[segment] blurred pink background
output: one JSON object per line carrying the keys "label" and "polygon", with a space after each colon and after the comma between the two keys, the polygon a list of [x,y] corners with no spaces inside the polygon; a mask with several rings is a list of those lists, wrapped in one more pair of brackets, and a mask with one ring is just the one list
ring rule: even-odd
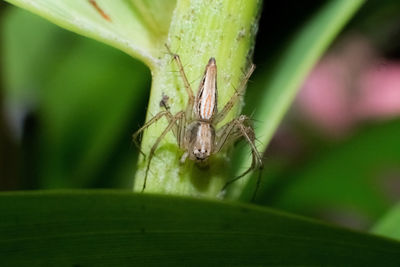
{"label": "blurred pink background", "polygon": [[316,66],[307,79],[296,100],[295,110],[303,116],[325,134],[331,137],[340,137],[352,131],[357,125],[368,120],[383,120],[392,118],[400,115],[400,61],[385,60],[367,39],[359,35],[351,35],[344,38],[330,50]]}

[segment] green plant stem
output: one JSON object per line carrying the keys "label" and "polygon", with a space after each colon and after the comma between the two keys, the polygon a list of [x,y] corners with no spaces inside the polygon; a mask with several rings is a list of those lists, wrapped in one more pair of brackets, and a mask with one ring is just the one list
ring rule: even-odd
{"label": "green plant stem", "polygon": [[[257,0],[222,0],[216,1],[190,0],[179,0],[172,18],[167,43],[173,52],[179,54],[183,63],[185,72],[195,94],[197,93],[198,85],[209,58],[215,56],[218,68],[218,105],[220,110],[233,94],[250,62],[261,1]],[[211,158],[207,168],[201,168],[189,160],[180,165],[180,158],[185,151],[178,149],[176,140],[172,133],[168,133],[159,146],[151,163],[145,192],[154,192],[207,197],[216,197],[225,183],[231,176],[229,161],[225,151]],[[147,121],[162,110],[159,104],[163,94],[169,97],[168,103],[173,114],[186,108],[187,96],[181,77],[172,58],[165,50],[160,52],[159,62],[153,69],[153,81],[147,117]],[[164,117],[144,132],[142,143],[142,149],[146,156],[167,125],[167,121]],[[141,191],[144,180],[148,157],[140,157],[139,162],[139,167],[135,180],[135,191]],[[241,105],[236,105],[222,124],[237,116]]]}

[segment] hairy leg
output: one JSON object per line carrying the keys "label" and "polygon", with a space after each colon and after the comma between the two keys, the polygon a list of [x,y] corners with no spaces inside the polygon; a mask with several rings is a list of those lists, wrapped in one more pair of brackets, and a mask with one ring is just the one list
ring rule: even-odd
{"label": "hairy leg", "polygon": [[182,117],[184,116],[184,112],[182,111],[174,115],[172,119],[170,120],[168,125],[157,139],[151,148],[149,153],[149,157],[146,168],[144,181],[142,189],[142,193],[143,192],[146,186],[147,178],[151,162],[155,152],[158,146],[161,141],[171,129],[175,126],[177,121]]}
{"label": "hairy leg", "polygon": [[[218,141],[217,139],[216,153],[220,151],[225,145],[231,144],[240,138],[244,138],[250,147],[252,155],[252,161],[251,165],[248,169],[238,176],[230,180],[226,183],[222,189],[223,192],[229,185],[243,177],[253,170],[258,169],[262,169],[263,165],[261,156],[258,151],[255,145],[255,138],[254,129],[250,126],[245,125],[245,121],[246,122],[250,120],[247,116],[242,115],[238,118],[233,120],[221,128],[217,134]],[[253,198],[254,199],[260,183],[261,175],[260,177],[261,171],[257,181],[256,189],[254,193]]]}
{"label": "hairy leg", "polygon": [[173,117],[173,115],[167,110],[163,111],[161,111],[158,113],[146,123],[138,130],[132,135],[132,139],[135,145],[139,150],[140,153],[144,156],[145,156],[144,152],[141,149],[139,144],[137,140],[137,138],[143,131],[156,122],[163,117],[166,116],[169,122]]}
{"label": "hairy leg", "polygon": [[240,84],[239,88],[225,105],[222,110],[218,113],[214,119],[213,123],[216,125],[223,120],[232,108],[243,94],[246,87],[246,85],[250,77],[254,71],[255,70],[255,66],[253,63],[250,68],[247,72],[245,76],[243,78]]}
{"label": "hairy leg", "polygon": [[[185,129],[186,129],[185,124],[186,120],[185,116],[183,116],[178,120],[178,124],[175,120],[175,127],[172,128],[175,138],[176,136],[178,146],[182,149],[184,149],[184,142],[183,144]],[[160,106],[161,106],[168,112],[167,117],[167,118],[170,123],[174,116],[170,113],[169,107],[165,99],[170,97],[163,95],[162,99],[160,102]]]}
{"label": "hairy leg", "polygon": [[179,55],[172,53],[168,45],[165,44],[166,47],[170,55],[172,56],[176,63],[178,67],[181,76],[183,80],[186,91],[188,95],[188,101],[186,109],[186,118],[190,120],[193,108],[195,98],[191,87],[186,75],[181,61]]}

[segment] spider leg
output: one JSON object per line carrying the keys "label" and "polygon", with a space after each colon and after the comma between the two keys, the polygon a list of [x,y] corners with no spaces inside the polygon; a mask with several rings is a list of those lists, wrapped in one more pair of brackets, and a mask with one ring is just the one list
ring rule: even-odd
{"label": "spider leg", "polygon": [[[176,127],[174,127],[172,128],[174,135],[177,139],[177,143],[180,148],[183,149],[185,148],[184,142],[185,132],[186,127],[185,126],[186,118],[185,116],[181,116],[178,121],[178,125],[175,120],[175,122],[174,122]],[[174,118],[174,116],[170,113],[169,108],[162,100],[160,103],[168,113],[167,116],[168,121],[171,122]]]}
{"label": "spider leg", "polygon": [[[186,150],[186,138],[185,140],[186,128],[185,124],[186,122],[186,117],[182,115],[179,119],[177,125],[175,121],[176,128],[176,130],[174,126],[172,129],[176,138],[177,138],[177,143],[180,148],[184,150]],[[188,154],[187,150],[182,157],[181,159],[181,163],[184,163],[188,155]],[[172,114],[171,113],[168,117],[169,123],[173,118]],[[164,105],[164,108],[168,111],[170,110]]]}
{"label": "spider leg", "polygon": [[178,144],[181,149],[185,149],[185,143],[186,125],[186,113],[180,116],[179,121],[179,122],[177,130],[177,138]]}
{"label": "spider leg", "polygon": [[167,110],[165,111],[161,111],[158,113],[146,123],[138,130],[132,135],[132,139],[135,145],[138,149],[141,154],[145,157],[145,155],[143,151],[141,149],[139,144],[137,140],[137,137],[146,129],[154,123],[156,122],[164,116],[166,116],[169,121],[173,118],[173,115]]}
{"label": "spider leg", "polygon": [[[221,150],[224,145],[235,142],[239,138],[243,137],[249,145],[251,149],[252,155],[252,161],[251,165],[248,169],[238,176],[228,181],[224,186],[221,191],[224,191],[229,185],[238,180],[246,175],[251,171],[255,169],[262,169],[263,165],[261,156],[258,151],[255,145],[255,136],[254,129],[250,126],[245,125],[245,122],[250,120],[247,116],[241,115],[239,118],[235,119],[224,126],[220,129],[220,133],[217,135],[219,139],[217,146],[217,153]],[[253,195],[253,199],[254,199],[260,183],[261,176],[259,174],[255,191]]]}
{"label": "spider leg", "polygon": [[241,82],[238,90],[234,93],[230,99],[225,105],[222,110],[218,113],[214,119],[214,121],[215,125],[222,121],[243,94],[245,90],[247,82],[254,71],[255,70],[255,66],[256,65],[252,64],[246,74],[243,78]]}
{"label": "spider leg", "polygon": [[262,172],[262,166],[261,166],[258,171],[257,181],[256,183],[256,187],[253,193],[251,201],[254,202],[254,201],[256,197],[256,195],[261,183],[261,180],[262,176],[261,178]]}
{"label": "spider leg", "polygon": [[[183,126],[182,123],[183,123],[182,120],[180,120],[177,125],[176,121],[174,122],[175,126],[172,129],[174,135],[177,139],[177,142],[180,148],[181,132],[181,127]],[[169,106],[168,107],[162,98],[160,105],[164,108],[167,113],[166,115],[168,122],[171,122],[174,118],[174,117],[170,111]]]}
{"label": "spider leg", "polygon": [[254,154],[252,152],[252,163],[250,167],[244,172],[238,176],[232,179],[225,183],[225,184],[221,190],[222,191],[226,190],[227,187],[231,184],[238,180],[246,175],[256,167],[256,162]]}
{"label": "spider leg", "polygon": [[144,181],[142,189],[142,193],[143,192],[146,186],[147,178],[151,162],[155,152],[158,146],[161,141],[170,130],[175,126],[176,126],[176,121],[180,119],[184,114],[184,112],[182,111],[174,115],[172,119],[170,120],[168,125],[157,139],[151,148],[149,153],[149,157],[146,168]]}
{"label": "spider leg", "polygon": [[172,53],[172,52],[167,44],[165,44],[169,54],[172,56],[176,63],[178,67],[181,76],[184,83],[185,88],[188,95],[188,101],[186,109],[186,118],[191,118],[195,97],[194,96],[193,91],[188,80],[186,75],[184,71],[183,65],[180,58],[178,54]]}

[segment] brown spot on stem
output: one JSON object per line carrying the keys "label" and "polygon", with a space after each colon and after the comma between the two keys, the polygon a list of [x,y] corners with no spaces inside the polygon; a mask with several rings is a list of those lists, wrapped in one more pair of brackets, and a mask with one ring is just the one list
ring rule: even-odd
{"label": "brown spot on stem", "polygon": [[89,2],[103,18],[110,22],[111,22],[111,18],[102,10],[96,2],[95,0],[89,0]]}
{"label": "brown spot on stem", "polygon": [[159,104],[161,108],[162,107],[163,107],[167,110],[169,110],[169,108],[170,108],[168,104],[169,96],[163,93],[162,94],[162,98]]}

